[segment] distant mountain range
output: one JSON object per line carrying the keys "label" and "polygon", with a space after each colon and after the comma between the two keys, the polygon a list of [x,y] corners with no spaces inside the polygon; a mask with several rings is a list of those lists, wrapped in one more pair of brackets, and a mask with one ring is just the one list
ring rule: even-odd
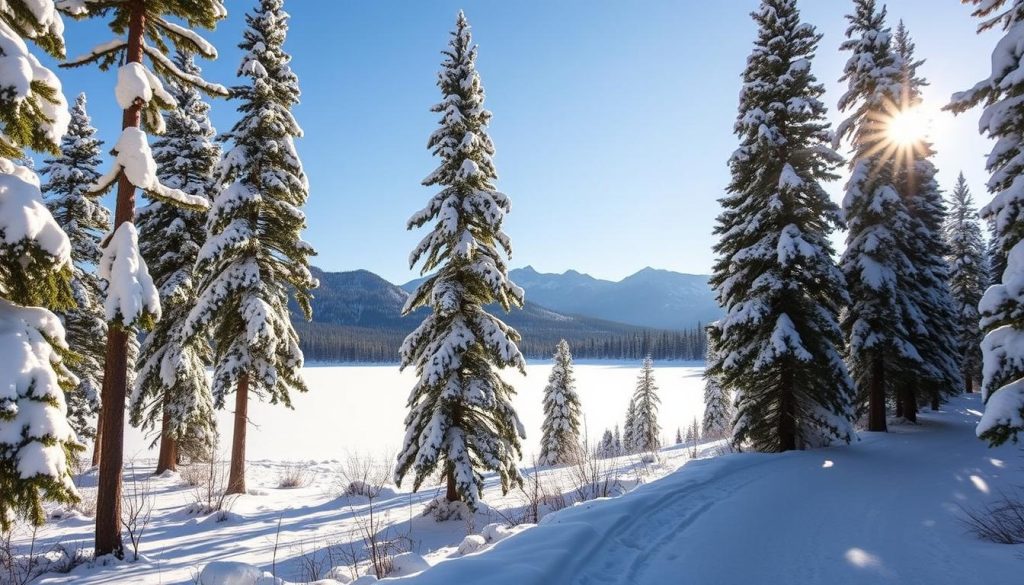
{"label": "distant mountain range", "polygon": [[[601,280],[573,271],[560,274],[542,274],[528,267],[511,271],[511,279],[525,289],[527,301],[525,308],[507,314],[494,306],[500,317],[523,335],[523,352],[545,355],[562,337],[596,356],[603,354],[614,357],[651,352],[658,346],[665,354],[702,352],[702,340],[693,339],[695,325],[716,319],[720,314],[704,276],[687,275],[662,270],[646,269],[619,282]],[[408,317],[401,317],[401,310],[408,296],[421,280],[398,286],[369,271],[327,272],[314,268],[313,273],[321,282],[314,294],[312,323],[295,320],[307,354],[314,359],[376,361],[393,360],[402,339],[421,321],[424,309]]]}

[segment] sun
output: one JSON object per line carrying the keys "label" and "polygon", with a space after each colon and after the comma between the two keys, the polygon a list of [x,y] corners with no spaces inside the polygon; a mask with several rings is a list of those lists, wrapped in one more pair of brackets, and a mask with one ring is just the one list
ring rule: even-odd
{"label": "sun", "polygon": [[931,126],[929,118],[920,106],[916,106],[894,112],[886,122],[886,131],[888,139],[898,146],[907,147],[918,144],[926,140],[930,134]]}

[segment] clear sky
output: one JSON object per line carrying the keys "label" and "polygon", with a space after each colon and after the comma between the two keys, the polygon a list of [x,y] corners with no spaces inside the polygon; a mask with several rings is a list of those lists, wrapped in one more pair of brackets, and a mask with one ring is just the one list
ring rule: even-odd
{"label": "clear sky", "polygon": [[[440,98],[434,79],[458,9],[464,7],[480,50],[478,65],[494,117],[490,132],[497,149],[498,185],[514,202],[505,226],[514,244],[513,268],[529,264],[542,271],[561,272],[569,268],[616,280],[647,266],[706,274],[712,265],[712,228],[728,175],[726,161],[737,143],[732,133],[742,70],[756,31],[749,16],[758,1],[604,0],[433,1],[395,0],[291,0],[285,4],[292,17],[287,45],[304,94],[295,114],[307,133],[298,146],[311,184],[306,238],[320,251],[314,263],[328,270],[369,269],[397,283],[417,276],[407,268],[408,253],[424,233],[405,231],[405,220],[434,193],[419,183],[436,165],[424,145],[438,118],[428,110]],[[890,0],[889,22],[905,20],[926,63],[921,72],[933,83],[924,96],[935,116],[933,133],[941,182],[948,189],[962,168],[979,200],[985,201],[983,160],[991,145],[976,133],[978,111],[955,118],[938,110],[953,92],[965,89],[988,75],[989,54],[1000,33],[976,34],[969,8],[954,0]],[[826,85],[831,118],[841,89],[837,81],[847,56],[838,52],[851,0],[802,0],[803,17],[825,35],[812,69]],[[120,115],[113,96],[114,75],[89,68],[61,72],[69,100],[81,90],[90,96],[90,111],[108,147],[119,133]],[[208,36],[221,50],[220,60],[203,64],[208,79],[233,85],[243,16],[256,0],[227,0],[230,17]],[[67,22],[68,56],[75,56],[112,36],[105,27],[93,23]],[[226,131],[235,120],[234,104],[220,99],[214,103],[214,124]],[[838,199],[841,184],[829,188]]]}

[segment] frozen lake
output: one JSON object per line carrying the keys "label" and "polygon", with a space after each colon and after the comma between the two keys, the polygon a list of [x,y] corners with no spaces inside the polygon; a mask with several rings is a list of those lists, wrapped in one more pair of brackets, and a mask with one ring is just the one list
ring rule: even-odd
{"label": "frozen lake", "polygon": [[[253,400],[249,408],[250,427],[247,439],[247,459],[252,460],[341,460],[349,453],[378,455],[396,453],[403,439],[407,397],[415,379],[413,371],[399,372],[396,365],[308,366],[303,372],[311,392],[293,396],[294,410]],[[622,423],[639,371],[639,363],[611,362],[585,362],[576,364],[575,373],[588,436],[594,444],[605,429]],[[677,427],[684,427],[703,414],[703,364],[696,362],[655,363],[655,377],[662,402],[659,417],[665,445],[673,441]],[[528,364],[526,377],[510,369],[502,375],[518,390],[513,402],[528,433],[523,447],[525,460],[538,451],[543,417],[542,396],[551,368],[551,361]],[[136,429],[127,429],[125,459],[156,457],[147,448],[149,441]],[[221,440],[219,451],[225,458],[230,450],[233,399],[229,398],[227,408],[218,415]]]}

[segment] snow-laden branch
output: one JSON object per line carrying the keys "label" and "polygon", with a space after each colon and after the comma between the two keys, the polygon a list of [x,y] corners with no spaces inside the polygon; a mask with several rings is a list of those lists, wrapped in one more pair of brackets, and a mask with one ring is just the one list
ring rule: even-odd
{"label": "snow-laden branch", "polygon": [[149,195],[176,205],[196,210],[206,210],[210,205],[205,197],[188,194],[178,189],[172,189],[162,184],[157,177],[157,165],[153,159],[146,135],[142,130],[136,127],[130,127],[124,129],[113,150],[116,156],[114,164],[110,171],[98,180],[89,190],[94,195],[105,193],[117,180],[119,173],[123,171],[131,184],[143,190]]}

